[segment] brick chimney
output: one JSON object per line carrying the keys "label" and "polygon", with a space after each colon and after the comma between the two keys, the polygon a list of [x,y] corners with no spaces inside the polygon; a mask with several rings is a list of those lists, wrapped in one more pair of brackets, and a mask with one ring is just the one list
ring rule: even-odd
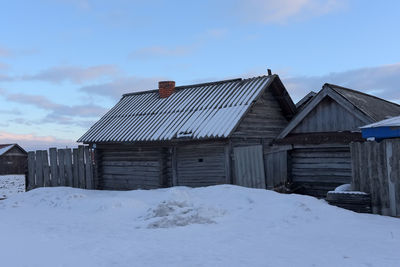
{"label": "brick chimney", "polygon": [[175,81],[159,81],[159,94],[160,98],[167,98],[174,93],[175,89]]}

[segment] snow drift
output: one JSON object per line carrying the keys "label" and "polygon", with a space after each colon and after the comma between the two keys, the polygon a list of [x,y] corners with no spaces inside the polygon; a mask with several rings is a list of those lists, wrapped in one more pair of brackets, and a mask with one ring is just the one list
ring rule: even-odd
{"label": "snow drift", "polygon": [[359,214],[329,205],[323,201],[307,196],[279,194],[271,191],[226,185],[193,189],[184,187],[153,190],[141,190],[121,192],[113,191],[95,191],[66,188],[43,188],[15,195],[0,202],[0,257],[2,266],[281,266],[399,266],[400,258],[398,251],[400,244],[400,219],[366,214]]}

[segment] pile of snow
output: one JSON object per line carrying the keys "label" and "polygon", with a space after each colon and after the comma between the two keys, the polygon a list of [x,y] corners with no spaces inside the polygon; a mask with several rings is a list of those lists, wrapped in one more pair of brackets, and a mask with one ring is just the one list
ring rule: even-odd
{"label": "pile of snow", "polygon": [[334,191],[330,191],[327,193],[336,194],[354,194],[363,195],[367,195],[367,193],[359,191],[353,191],[352,188],[351,184],[344,184],[337,187],[336,187]]}
{"label": "pile of snow", "polygon": [[25,192],[25,175],[0,175],[0,199],[3,199],[11,196],[18,193]]}
{"label": "pile of snow", "polygon": [[196,206],[188,201],[182,201],[168,200],[161,203],[154,208],[149,209],[148,214],[145,218],[145,221],[149,221],[148,228],[167,228],[179,226],[185,226],[191,224],[206,224],[215,223],[214,218],[221,216],[226,212],[224,211],[215,209],[211,207]]}
{"label": "pile of snow", "polygon": [[400,258],[400,219],[368,214],[359,214],[329,205],[322,200],[300,195],[286,195],[262,189],[252,189],[229,185],[193,189],[184,187],[154,190],[140,190],[123,192],[113,191],[94,191],[61,187],[36,189],[26,193],[18,194],[0,202],[0,257],[2,266],[205,266],[399,266]]}

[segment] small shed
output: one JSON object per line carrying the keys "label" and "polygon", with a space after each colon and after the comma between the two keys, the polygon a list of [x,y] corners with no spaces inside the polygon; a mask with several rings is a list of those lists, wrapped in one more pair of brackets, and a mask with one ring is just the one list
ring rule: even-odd
{"label": "small shed", "polygon": [[349,143],[355,141],[363,141],[359,127],[368,124],[376,122],[391,116],[400,116],[400,105],[364,93],[332,84],[325,84],[318,93],[307,101],[301,108],[297,114],[279,135],[275,143],[278,147],[287,148],[289,162],[288,179],[292,182],[292,186],[297,192],[324,198],[328,190],[332,190],[338,185],[351,182],[351,160]]}
{"label": "small shed", "polygon": [[0,175],[17,174],[25,174],[27,163],[27,152],[21,147],[17,144],[0,144]]}
{"label": "small shed", "polygon": [[78,141],[89,145],[95,149],[96,174],[95,188],[125,190],[140,188],[147,189],[180,185],[196,187],[228,183],[259,188],[273,187],[283,182],[272,175],[276,168],[270,167],[268,159],[274,158],[285,172],[286,166],[280,165],[277,159],[281,154],[275,152],[269,155],[272,142],[295,114],[296,108],[277,74],[246,79],[236,79],[175,87],[175,82],[171,81],[159,82],[159,88],[154,90],[125,94],[118,103],[86,132]]}
{"label": "small shed", "polygon": [[377,141],[380,141],[384,139],[393,138],[400,138],[400,116],[396,116],[396,117],[389,118],[375,123],[370,124],[360,127],[361,129],[363,138],[367,139],[371,139],[372,138]]}

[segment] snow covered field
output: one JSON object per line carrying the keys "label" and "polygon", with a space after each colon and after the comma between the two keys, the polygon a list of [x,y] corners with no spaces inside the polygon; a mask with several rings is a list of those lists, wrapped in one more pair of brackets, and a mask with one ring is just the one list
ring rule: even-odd
{"label": "snow covered field", "polygon": [[68,188],[43,188],[15,195],[0,202],[0,266],[7,266],[156,266],[349,266],[400,266],[400,220],[395,218],[355,213],[331,206],[315,198],[297,195],[284,195],[270,191],[245,188],[229,185],[193,189],[182,187],[156,190],[119,192],[113,191],[90,191]]}
{"label": "snow covered field", "polygon": [[17,193],[20,193],[25,191],[25,176],[23,175],[0,175],[0,199],[6,198],[13,195]]}

